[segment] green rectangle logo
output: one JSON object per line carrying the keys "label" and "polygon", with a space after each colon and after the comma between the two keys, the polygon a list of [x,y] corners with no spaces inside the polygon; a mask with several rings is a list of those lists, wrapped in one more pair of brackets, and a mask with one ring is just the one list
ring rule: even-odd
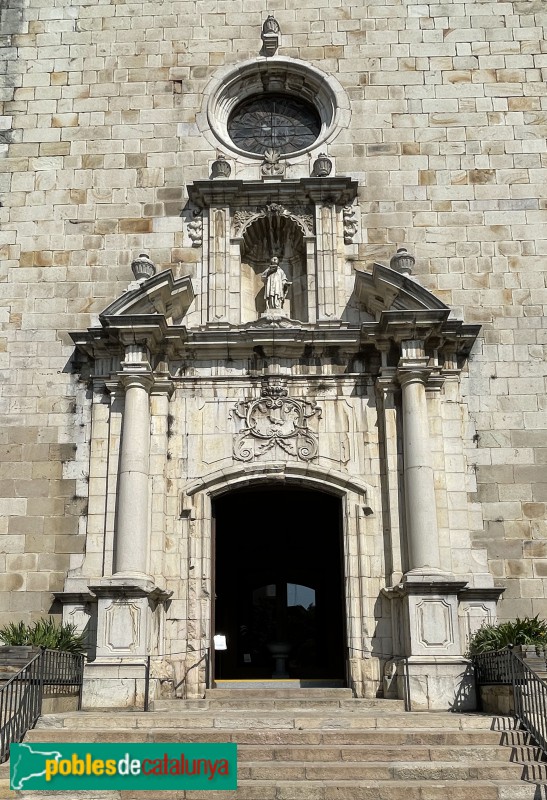
{"label": "green rectangle logo", "polygon": [[138,743],[36,743],[12,744],[10,755],[10,788],[15,791],[32,790],[70,791],[81,790],[233,790],[237,788],[237,745],[233,743],[192,743],[188,744]]}

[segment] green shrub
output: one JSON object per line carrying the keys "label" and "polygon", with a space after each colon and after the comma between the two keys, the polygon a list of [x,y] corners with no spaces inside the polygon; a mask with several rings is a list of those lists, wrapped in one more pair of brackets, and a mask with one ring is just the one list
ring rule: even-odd
{"label": "green shrub", "polygon": [[0,629],[0,639],[5,645],[14,646],[24,645],[28,646],[43,647],[48,649],[57,650],[78,654],[85,652],[87,646],[86,635],[76,632],[76,626],[71,623],[60,623],[50,616],[48,619],[41,619],[31,625],[27,625],[22,622],[16,623],[10,623]]}
{"label": "green shrub", "polygon": [[547,646],[547,621],[539,620],[537,615],[533,618],[526,617],[522,619],[518,618],[514,621],[502,622],[495,625],[484,625],[471,637],[468,647],[468,655],[473,655],[481,653],[499,650],[511,645],[527,645],[543,647]]}

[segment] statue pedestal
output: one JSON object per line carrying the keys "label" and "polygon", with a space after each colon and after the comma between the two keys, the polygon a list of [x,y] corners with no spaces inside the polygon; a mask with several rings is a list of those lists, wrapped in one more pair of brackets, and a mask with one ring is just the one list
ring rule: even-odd
{"label": "statue pedestal", "polygon": [[260,314],[260,319],[273,320],[277,320],[281,319],[288,320],[290,319],[286,312],[282,309],[267,309]]}

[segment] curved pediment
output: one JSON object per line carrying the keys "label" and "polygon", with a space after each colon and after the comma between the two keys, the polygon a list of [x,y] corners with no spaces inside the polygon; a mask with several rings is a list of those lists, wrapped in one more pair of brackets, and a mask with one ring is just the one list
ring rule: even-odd
{"label": "curved pediment", "polygon": [[159,315],[163,317],[168,325],[178,325],[187,312],[194,298],[194,293],[191,280],[188,276],[175,279],[171,270],[168,269],[144,281],[136,288],[130,289],[108,306],[100,315],[100,319],[103,323],[113,317],[125,317],[135,315]]}
{"label": "curved pediment", "polygon": [[363,272],[356,270],[355,281],[355,292],[358,300],[368,312],[376,318],[384,311],[428,311],[449,310],[447,306],[433,294],[423,287],[413,279],[404,275],[389,267],[375,263],[372,272]]}

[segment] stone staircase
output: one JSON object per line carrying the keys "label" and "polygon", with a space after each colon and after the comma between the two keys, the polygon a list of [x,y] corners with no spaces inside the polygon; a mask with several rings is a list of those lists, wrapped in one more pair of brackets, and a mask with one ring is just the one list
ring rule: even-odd
{"label": "stone staircase", "polygon": [[[211,689],[203,700],[157,700],[153,712],[76,712],[43,716],[35,729],[27,734],[26,741],[41,742],[234,742],[238,743],[239,780],[236,792],[145,792],[55,793],[62,800],[97,797],[107,800],[180,800],[187,798],[254,800],[538,800],[546,798],[547,765],[539,761],[541,754],[525,732],[517,730],[512,718],[477,714],[405,713],[399,701],[353,699],[349,689],[264,689],[252,690]],[[25,800],[38,800],[36,792],[10,794]]]}

